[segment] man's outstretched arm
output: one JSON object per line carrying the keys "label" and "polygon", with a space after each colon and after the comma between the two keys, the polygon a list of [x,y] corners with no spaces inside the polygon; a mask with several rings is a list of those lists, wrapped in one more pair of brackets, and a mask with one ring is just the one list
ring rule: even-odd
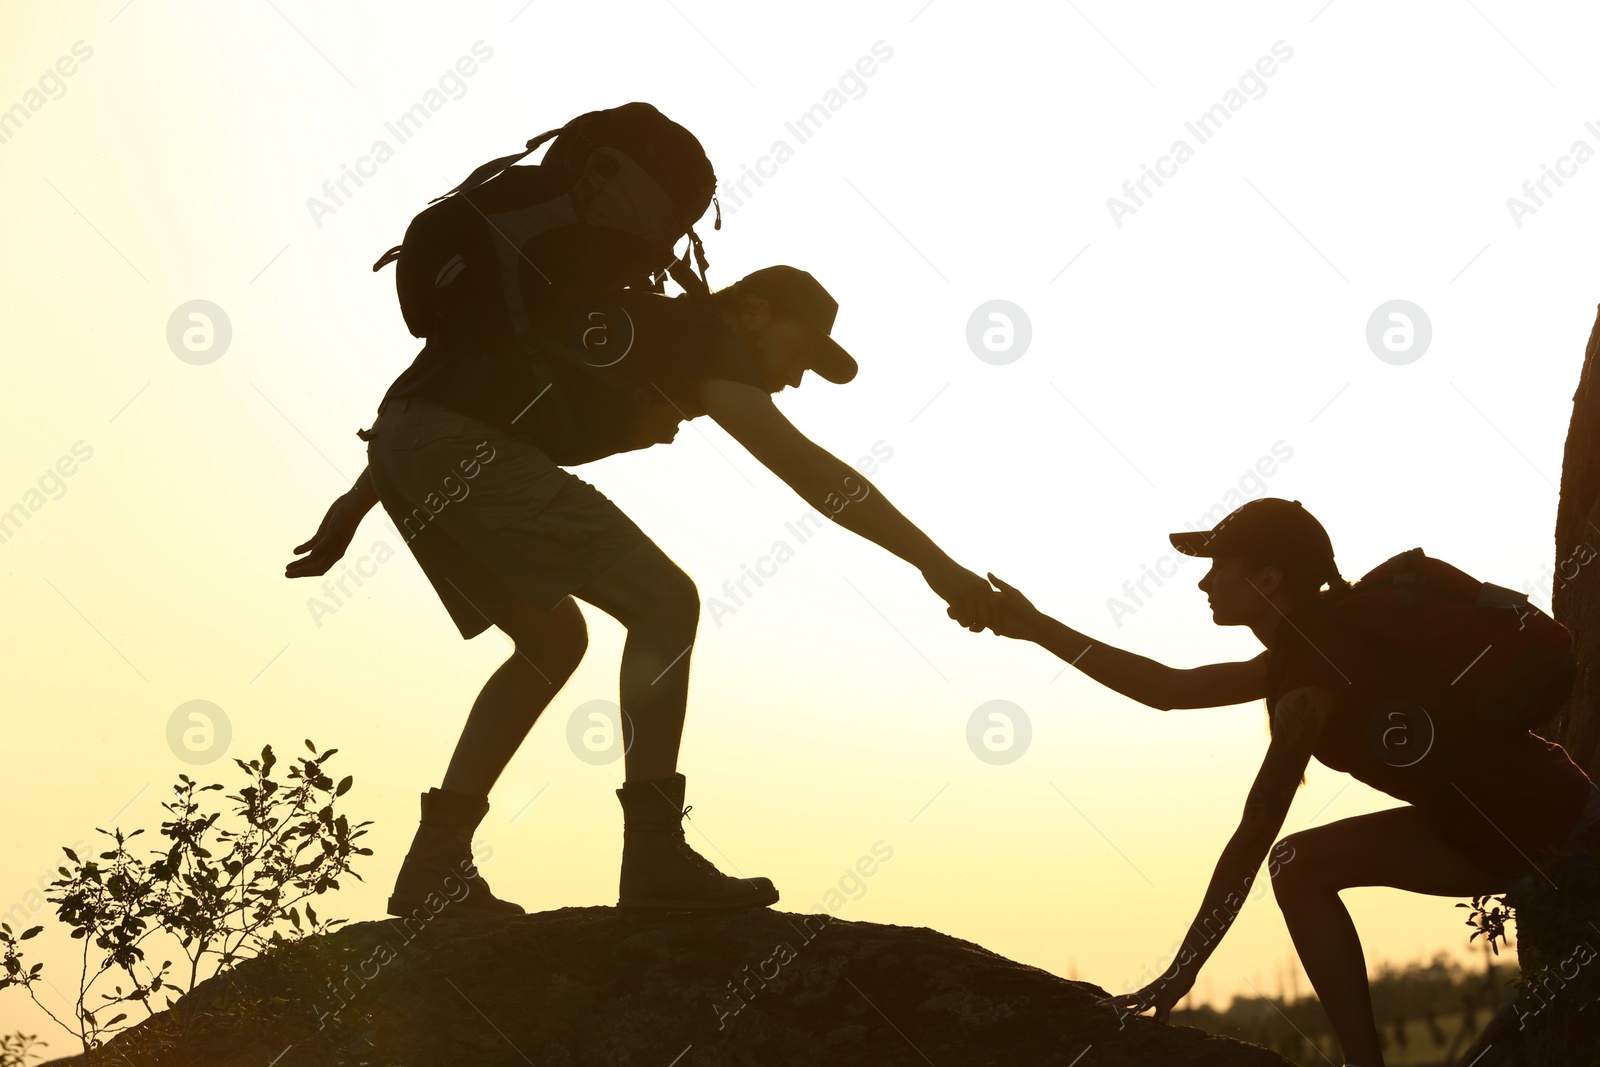
{"label": "man's outstretched arm", "polygon": [[343,555],[363,517],[380,499],[372,484],[370,470],[364,467],[352,487],[333,502],[313,538],[293,549],[296,554],[310,552],[287,564],[285,574],[290,578],[320,575],[327,572]]}
{"label": "man's outstretched arm", "polygon": [[781,413],[768,393],[744,383],[715,379],[703,383],[701,396],[708,415],[809,504],[840,525],[882,547],[919,569],[932,589],[950,605],[949,615],[970,629],[981,630],[993,619],[993,591],[986,580],[960,566],[902,513],[860,472],[810,440]]}

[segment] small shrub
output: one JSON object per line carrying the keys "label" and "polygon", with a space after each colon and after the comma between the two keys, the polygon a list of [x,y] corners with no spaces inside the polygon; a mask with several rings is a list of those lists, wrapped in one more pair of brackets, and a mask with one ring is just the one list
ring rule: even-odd
{"label": "small shrub", "polygon": [[[144,830],[97,829],[111,844],[95,858],[84,859],[70,848],[48,900],[84,948],[72,1021],[64,1021],[40,1003],[32,988],[42,978],[43,963],[27,964],[20,944],[44,929],[36,926],[18,933],[0,923],[0,989],[20,985],[49,1017],[81,1041],[85,1053],[141,1020],[129,1021],[130,1009],[154,1015],[153,999],[170,1007],[199,983],[243,960],[338,926],[346,920],[319,918],[309,898],[338,889],[341,874],[359,878],[350,865],[354,856],[372,854],[358,843],[370,821],[353,824],[335,810],[335,801],[352,787],[351,776],[334,783],[322,766],[338,749],[321,752],[307,739],[312,757],[299,757],[283,784],[271,777],[277,760],[269,745],[252,761],[233,760],[249,779],[231,799],[239,825],[220,827],[221,811],[202,811],[203,793],[223,790],[222,784],[200,785],[183,774],[163,808],[173,816],[159,831],[171,844],[141,860],[130,844]],[[176,941],[182,965],[165,958],[157,967],[147,957],[147,948],[158,933]],[[193,1022],[190,1012],[183,1015],[177,1039],[180,1046]],[[0,1067],[22,1064],[26,1049],[0,1060]]]}

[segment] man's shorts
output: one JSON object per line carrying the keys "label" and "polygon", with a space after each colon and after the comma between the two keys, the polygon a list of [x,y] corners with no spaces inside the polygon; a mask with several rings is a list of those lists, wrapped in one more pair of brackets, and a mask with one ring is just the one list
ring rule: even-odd
{"label": "man's shorts", "polygon": [[381,502],[465,639],[475,637],[521,600],[549,611],[648,537],[628,516],[592,485],[559,466],[535,445],[492,425],[412,395],[387,401],[371,428],[360,435],[368,442],[368,470]]}

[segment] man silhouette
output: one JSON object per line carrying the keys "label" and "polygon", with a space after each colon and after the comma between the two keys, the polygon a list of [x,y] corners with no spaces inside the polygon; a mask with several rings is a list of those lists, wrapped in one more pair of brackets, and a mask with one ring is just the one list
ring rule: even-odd
{"label": "man silhouette", "polygon": [[534,359],[514,342],[432,340],[387,392],[374,425],[364,432],[370,463],[285,570],[289,577],[321,575],[344,553],[363,514],[381,500],[465,639],[495,624],[513,640],[516,651],[489,679],[474,703],[440,786],[422,795],[422,819],[387,906],[393,915],[411,914],[454,880],[471,886],[449,915],[515,915],[524,909],[493,895],[470,861],[470,837],[488,809],[487,795],[521,741],[584,656],[588,637],[577,599],[607,612],[628,629],[620,670],[620,705],[634,730],[619,795],[625,823],[618,906],[645,911],[699,911],[770,905],[779,895],[769,879],[726,876],[685,842],[683,830],[685,779],[676,769],[700,605],[694,582],[610,500],[563,465],[671,441],[680,422],[707,414],[810,505],[918,568],[951,617],[976,633],[995,621],[996,595],[986,580],[958,565],[853,468],[806,438],[774,405],[772,395],[801,383],[806,370],[841,385],[856,376],[857,362],[830,336],[838,304],[808,272],[773,265],[715,292],[670,296],[631,290],[573,313],[565,338],[633,392],[598,385],[571,362]]}

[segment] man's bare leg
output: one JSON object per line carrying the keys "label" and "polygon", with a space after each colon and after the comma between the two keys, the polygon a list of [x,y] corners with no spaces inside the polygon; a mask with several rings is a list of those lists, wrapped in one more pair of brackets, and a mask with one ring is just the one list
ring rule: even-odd
{"label": "man's bare leg", "polygon": [[[645,540],[575,594],[617,618],[628,629],[620,670],[620,703],[633,727],[625,765],[629,779],[661,778],[675,772],[686,709],[689,663],[699,615],[699,598],[692,581],[651,542]],[[516,650],[485,684],[472,707],[441,784],[443,789],[477,797],[487,794],[536,721],[576,669],[588,646],[587,629],[577,603],[571,597],[547,612],[524,600],[495,622],[516,643]]]}
{"label": "man's bare leg", "polygon": [[574,594],[607,611],[628,629],[620,673],[620,704],[633,725],[632,745],[627,749],[625,785],[616,792],[624,813],[624,844],[619,887],[619,907],[636,912],[711,911],[770,905],[780,896],[768,878],[727,876],[687,844],[682,827],[686,782],[675,770],[684,723],[690,659],[699,616],[699,598],[692,581],[653,544],[647,540]]}
{"label": "man's bare leg", "polygon": [[422,818],[408,850],[387,905],[389,913],[425,923],[440,911],[431,901],[451,901],[444,913],[453,917],[511,917],[525,913],[521,905],[497,898],[473,861],[470,841],[488,809],[488,792],[536,720],[576,668],[587,646],[587,632],[577,604],[568,598],[549,612],[524,601],[495,621],[516,643],[512,656],[488,680],[473,705],[441,786],[422,795]]}
{"label": "man's bare leg", "polygon": [[547,612],[525,600],[495,622],[515,643],[515,651],[485,684],[472,707],[441,784],[443,789],[484,798],[536,721],[576,669],[587,647],[587,629],[577,604],[569,597]]}
{"label": "man's bare leg", "polygon": [[626,776],[629,782],[663,778],[675,773],[685,717],[690,663],[701,604],[692,580],[652,542],[643,541],[600,575],[573,594],[609,613],[627,628],[619,675],[619,702],[633,729],[625,760]]}

